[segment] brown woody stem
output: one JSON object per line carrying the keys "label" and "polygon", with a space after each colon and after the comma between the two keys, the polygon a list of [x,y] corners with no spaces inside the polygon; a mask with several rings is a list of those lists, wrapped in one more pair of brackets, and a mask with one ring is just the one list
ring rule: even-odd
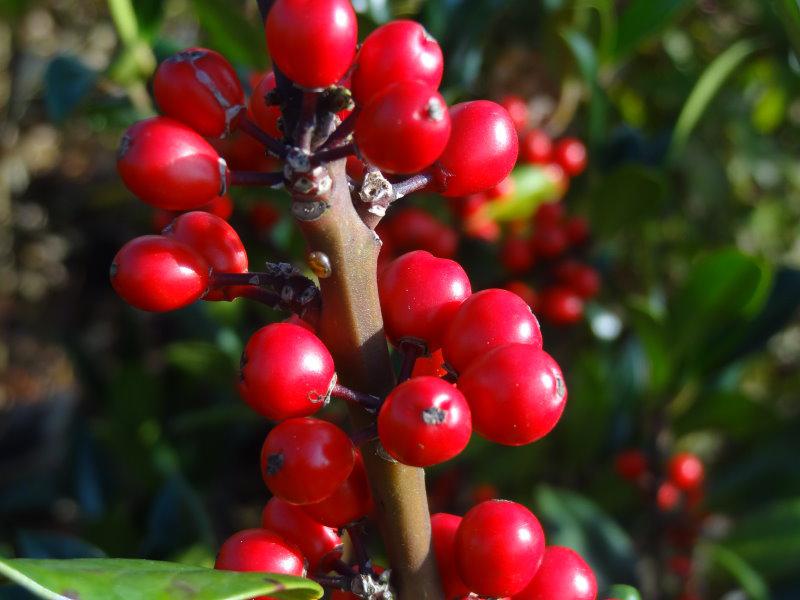
{"label": "brown woody stem", "polygon": [[331,397],[337,399],[344,400],[356,404],[369,411],[376,412],[380,407],[383,401],[380,397],[362,393],[351,389],[337,383],[333,388],[331,392]]}

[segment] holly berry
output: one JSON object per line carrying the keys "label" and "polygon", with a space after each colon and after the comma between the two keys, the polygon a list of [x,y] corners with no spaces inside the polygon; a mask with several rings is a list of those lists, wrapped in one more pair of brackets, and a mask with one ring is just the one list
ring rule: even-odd
{"label": "holly berry", "polygon": [[386,88],[373,97],[358,116],[354,132],[355,140],[363,157],[383,171],[391,173],[414,173],[432,164],[441,154],[448,142],[451,128],[450,118],[445,101],[439,93],[421,81],[405,81]]}
{"label": "holly berry", "polygon": [[244,107],[244,93],[238,77],[232,65],[219,53],[205,48],[190,48],[174,55],[162,62],[155,73],[153,91],[157,104],[164,115],[184,123],[204,137],[222,137],[231,130]]}
{"label": "holly berry", "polygon": [[560,165],[569,176],[576,176],[582,173],[585,169],[587,161],[587,154],[585,145],[579,140],[575,138],[563,138],[556,143],[553,152],[553,160]]}
{"label": "holly berry", "polygon": [[630,481],[636,481],[646,473],[648,466],[648,462],[646,456],[641,450],[635,449],[631,449],[620,452],[615,458],[614,466],[617,473],[623,478]]}
{"label": "holly berry", "polygon": [[385,240],[385,236],[391,237],[396,249],[405,252],[416,250],[425,250],[440,258],[452,258],[456,253],[459,238],[453,228],[439,221],[425,210],[412,206],[399,211],[386,221],[381,223],[381,238]]}
{"label": "holly berry", "polygon": [[430,352],[441,347],[443,335],[451,320],[461,304],[471,293],[470,282],[462,267],[454,261],[438,258],[425,251],[414,251],[395,259],[379,275],[379,293],[386,334],[396,345],[406,340],[423,342]]}
{"label": "holly berry", "polygon": [[552,287],[547,289],[542,293],[540,301],[540,311],[544,318],[556,325],[570,325],[582,320],[584,306],[582,298],[568,288],[562,287]]}
{"label": "holly berry", "polygon": [[537,208],[533,218],[533,223],[537,228],[549,226],[556,226],[561,224],[565,216],[564,206],[561,202],[557,201],[540,204]]}
{"label": "holly berry", "polygon": [[[227,221],[231,216],[233,212],[233,203],[229,195],[215,197],[212,201],[196,209],[197,210],[209,213]],[[155,208],[153,215],[153,226],[155,231],[159,233],[173,221],[177,217],[183,213],[179,211],[172,211]]]}
{"label": "holly berry", "polygon": [[128,129],[123,137],[119,148],[117,166],[120,174],[127,187],[146,203],[169,210],[192,210],[209,202],[217,196],[225,193],[229,176],[226,164],[208,142],[186,125],[165,117],[155,117],[138,122]]}
{"label": "holly berry", "polygon": [[519,143],[513,122],[505,108],[493,102],[480,100],[455,105],[449,109],[452,126],[449,142],[438,161],[440,192],[447,197],[463,196],[487,190],[507,177],[516,163]]}
{"label": "holly berry", "polygon": [[445,595],[447,599],[463,596],[469,594],[469,590],[459,576],[456,565],[454,548],[456,532],[462,520],[459,516],[446,513],[431,514],[431,527],[432,543],[440,578]]}
{"label": "holly berry", "polygon": [[279,167],[278,161],[266,152],[263,145],[254,138],[240,130],[234,130],[227,138],[210,140],[211,144],[224,159],[231,170],[252,171],[276,171]]}
{"label": "holly berry", "polygon": [[372,32],[364,41],[358,53],[352,79],[352,90],[354,99],[360,104],[367,104],[380,93],[394,83],[420,81],[432,90],[437,89],[442,79],[443,67],[443,58],[440,46],[420,24],[409,20],[396,20],[383,25]]}
{"label": "holly berry", "polygon": [[274,72],[270,71],[259,80],[250,97],[248,106],[250,115],[253,121],[264,131],[270,135],[278,139],[284,138],[279,126],[279,120],[282,115],[280,106],[269,104],[267,100],[268,94],[277,87]]}
{"label": "holly berry", "polygon": [[533,287],[523,281],[513,280],[506,283],[503,288],[517,295],[525,301],[532,310],[535,310],[538,302],[538,296]]}
{"label": "holly berry", "polygon": [[110,271],[111,284],[117,293],[129,304],[142,310],[157,312],[170,311],[189,305],[203,296],[208,289],[210,268],[202,256],[186,244],[166,237],[149,235],[135,238],[122,247],[113,260]]}
{"label": "holly berry", "polygon": [[570,244],[570,245],[577,246],[584,244],[588,239],[590,235],[590,227],[588,221],[581,217],[575,217],[568,219],[564,224],[564,231]]}
{"label": "holly berry", "polygon": [[675,455],[671,458],[667,467],[670,479],[673,484],[680,489],[686,491],[697,489],[703,482],[705,469],[701,460],[695,455],[687,452],[683,452]]}
{"label": "holly berry", "polygon": [[530,344],[538,348],[542,347],[542,336],[538,321],[525,301],[513,293],[502,289],[488,289],[471,295],[460,307],[453,317],[448,329],[443,346],[444,358],[460,374],[475,360],[495,348],[512,343]]}
{"label": "holly berry", "polygon": [[568,247],[568,239],[562,227],[548,225],[537,227],[531,239],[531,247],[534,253],[539,256],[550,259],[558,257],[565,252]]}
{"label": "holly berry", "polygon": [[598,294],[600,287],[600,277],[597,271],[589,266],[573,260],[569,260],[562,263],[556,267],[555,271],[557,278],[571,289],[583,299],[590,299]]}
{"label": "holly berry", "polygon": [[458,573],[468,589],[482,596],[501,597],[520,593],[534,576],[542,560],[544,552],[544,533],[538,520],[528,509],[518,503],[501,500],[492,500],[477,505],[467,512],[457,529],[454,546],[455,561]]}
{"label": "holly berry", "polygon": [[490,199],[503,199],[507,198],[515,193],[516,187],[515,179],[511,174],[486,191],[486,196]]}
{"label": "holly berry", "polygon": [[367,474],[361,453],[357,448],[353,469],[347,479],[328,497],[318,502],[302,505],[303,511],[316,521],[329,527],[340,528],[355,522],[369,514],[373,508],[373,503]]}
{"label": "holly berry", "polygon": [[336,379],[334,363],[329,351],[317,336],[304,327],[287,323],[273,323],[260,329],[250,338],[243,352],[239,392],[252,409],[269,419],[275,421],[314,414],[326,404],[330,391]]}
{"label": "holly berry", "polygon": [[500,104],[508,113],[517,131],[522,132],[527,126],[529,115],[528,107],[525,99],[517,95],[507,95],[501,100]]}
{"label": "holly berry", "polygon": [[261,519],[262,527],[277,534],[298,547],[309,564],[308,568],[310,572],[326,571],[330,562],[341,557],[343,549],[341,538],[333,528],[327,527],[315,521],[300,507],[284,501],[274,496],[268,501],[263,510]]}
{"label": "holly berry", "polygon": [[466,398],[471,410],[474,430],[486,438],[497,443],[513,446],[528,444],[541,438],[552,430],[560,418],[567,400],[567,390],[560,368],[553,358],[539,347],[529,344],[514,343],[499,347],[474,360],[459,377],[458,386]]}
{"label": "holly berry", "polygon": [[274,495],[294,504],[307,504],[321,501],[335,492],[351,473],[355,459],[355,451],[352,443],[346,434],[334,424],[314,418],[307,417],[288,419],[275,426],[266,437],[261,454],[261,470],[266,485]]}
{"label": "holly berry", "polygon": [[500,250],[500,260],[507,271],[514,274],[527,272],[533,267],[534,261],[534,255],[527,240],[517,236],[509,237],[503,244]]}
{"label": "holly berry", "polygon": [[577,552],[565,547],[555,546],[550,546],[545,549],[543,559],[540,566],[532,580],[522,592],[513,596],[512,600],[592,600],[597,599],[597,582],[593,571]]}
{"label": "holly berry", "polygon": [[460,391],[451,384],[435,377],[416,377],[408,380],[396,387],[383,402],[378,418],[378,432],[381,443],[388,454],[403,464],[420,467],[435,465],[455,457],[464,449],[469,441],[472,429],[469,406]]}
{"label": "holly berry", "polygon": [[527,132],[522,138],[520,152],[523,162],[534,164],[547,164],[551,162],[553,153],[553,146],[551,138],[542,130],[534,129]]}
{"label": "holly berry", "polygon": [[278,0],[273,3],[266,21],[266,35],[269,52],[274,62],[289,79],[304,88],[322,88],[335,84],[343,77],[353,61],[357,42],[357,22],[355,13],[349,0]]}
{"label": "holly berry", "polygon": [[656,504],[662,512],[671,512],[677,508],[682,499],[682,493],[680,489],[672,483],[668,481],[660,484],[657,490],[656,497]]}

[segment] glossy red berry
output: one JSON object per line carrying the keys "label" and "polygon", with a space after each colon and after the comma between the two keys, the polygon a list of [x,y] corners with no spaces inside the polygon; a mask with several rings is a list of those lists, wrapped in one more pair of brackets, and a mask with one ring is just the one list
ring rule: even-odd
{"label": "glossy red berry", "polygon": [[291,504],[274,496],[268,501],[263,510],[261,523],[263,528],[272,531],[298,547],[309,564],[308,568],[311,573],[326,571],[332,560],[340,558],[343,550],[342,541],[336,530],[316,522],[299,506]]}
{"label": "glossy red berry", "polygon": [[521,158],[524,162],[532,164],[547,164],[551,162],[553,153],[553,146],[551,138],[542,130],[534,129],[529,131],[522,137],[520,150]]}
{"label": "glossy red berry", "polygon": [[543,291],[540,298],[540,314],[547,320],[556,325],[571,325],[583,319],[584,303],[580,296],[567,287],[552,287]]}
{"label": "glossy red berry", "polygon": [[154,97],[163,115],[185,123],[203,137],[222,137],[232,129],[244,108],[244,93],[238,77],[233,67],[220,53],[204,48],[190,48],[174,55],[162,62],[157,69],[153,84]]}
{"label": "glossy red berry", "polygon": [[543,203],[539,205],[534,213],[533,222],[537,228],[552,227],[560,225],[565,217],[565,211],[563,205],[560,201]]}
{"label": "glossy red berry", "polygon": [[340,528],[357,521],[368,515],[373,510],[373,503],[368,478],[361,453],[356,448],[356,456],[353,468],[347,479],[328,497],[318,502],[303,505],[302,508],[311,518],[324,525],[335,528]]}
{"label": "glossy red berry", "polygon": [[378,418],[378,432],[381,443],[388,454],[403,464],[420,467],[432,466],[448,460],[459,454],[468,444],[472,430],[470,410],[462,393],[451,384],[435,377],[416,377],[403,382],[388,395],[381,408]]}
{"label": "glossy red berry", "polygon": [[671,482],[667,481],[660,484],[657,490],[656,497],[656,504],[662,512],[672,512],[678,507],[683,497],[681,490]]}
{"label": "glossy red berry", "polygon": [[438,161],[440,191],[445,197],[464,196],[489,189],[507,177],[516,163],[518,152],[518,138],[512,121],[506,110],[494,102],[480,100],[453,105],[450,110],[452,128],[448,144]]}
{"label": "glossy red berry", "polygon": [[457,529],[454,546],[455,561],[459,575],[470,590],[482,596],[500,597],[513,595],[523,590],[533,577],[542,561],[545,546],[544,533],[538,520],[528,509],[518,503],[500,500],[492,500],[477,505],[467,512]]}
{"label": "glossy red berry", "polygon": [[126,131],[119,148],[117,166],[123,181],[130,190],[146,203],[169,210],[192,210],[209,202],[217,196],[225,193],[229,176],[226,164],[213,147],[197,133],[186,125],[165,117],[154,117],[137,123]]}
{"label": "glossy red berry", "polygon": [[521,593],[513,596],[512,600],[587,600],[597,600],[597,582],[593,571],[578,553],[566,547],[550,546],[545,549],[543,560],[533,579]]}
{"label": "glossy red berry", "polygon": [[[196,210],[209,213],[227,221],[231,216],[233,212],[233,203],[229,195],[218,196],[208,203],[197,208]],[[183,213],[179,211],[171,211],[158,208],[154,210],[153,219],[154,230],[159,233],[173,221],[177,217]]]}
{"label": "glossy red berry", "polygon": [[266,23],[266,35],[269,52],[274,62],[287,77],[300,86],[307,88],[322,88],[335,84],[343,77],[353,61],[357,42],[357,22],[355,13],[349,0],[277,0],[271,7]]}
{"label": "glossy red berry", "polygon": [[415,173],[432,164],[441,154],[448,142],[451,128],[450,118],[445,101],[437,91],[421,81],[407,81],[392,85],[379,93],[363,108],[357,119],[354,136],[359,149],[365,159],[383,171],[391,173]]}
{"label": "glossy red berry", "polygon": [[331,423],[310,417],[289,419],[280,423],[269,432],[262,447],[261,458],[262,475],[267,486],[274,495],[294,504],[307,504],[323,500],[335,492],[351,473],[355,460],[355,450],[352,443],[343,430]]}
{"label": "glossy red berry", "polygon": [[424,250],[439,258],[453,258],[456,254],[458,243],[458,237],[455,231],[449,226],[443,223],[421,208],[413,207],[408,207],[401,210],[382,223],[382,240],[384,232],[391,237],[397,251],[406,252],[417,250]]}
{"label": "glossy red berry", "polygon": [[521,133],[527,127],[529,116],[529,111],[525,99],[517,95],[507,95],[501,100],[500,104],[508,113],[517,131]]}
{"label": "glossy red berry", "polygon": [[127,243],[117,254],[113,260],[110,271],[111,283],[115,290],[128,304],[143,310],[157,312],[170,311],[189,305],[203,296],[208,289],[210,268],[201,255],[185,244],[162,236],[149,235],[136,238]]}
{"label": "glossy red berry", "polygon": [[620,452],[615,458],[614,463],[615,471],[623,478],[630,481],[637,481],[647,472],[648,462],[643,451],[636,449],[631,449]]}
{"label": "glossy red berry", "polygon": [[242,396],[252,409],[271,420],[278,421],[293,417],[309,416],[322,408],[328,400],[330,391],[335,381],[335,368],[330,352],[317,336],[304,327],[287,323],[273,323],[258,330],[249,340],[242,355],[239,389]]}
{"label": "glossy red berry", "polygon": [[424,251],[414,251],[395,259],[379,275],[379,293],[386,334],[396,345],[405,340],[425,342],[430,353],[440,347],[446,329],[462,302],[470,296],[471,290],[469,279],[461,266],[452,260],[437,258]]}
{"label": "glossy red berry", "polygon": [[560,165],[569,176],[577,176],[583,172],[587,163],[587,154],[585,145],[580,140],[573,138],[565,138],[558,141],[555,145],[553,152],[553,160]]}
{"label": "glossy red berry", "polygon": [[284,137],[279,127],[279,119],[282,115],[280,107],[272,104],[268,103],[267,97],[270,92],[276,88],[276,82],[274,72],[270,71],[259,80],[250,97],[248,106],[250,118],[264,131],[273,137],[279,139]]}
{"label": "glossy red berry", "polygon": [[531,443],[543,437],[555,427],[563,412],[567,399],[567,389],[559,366],[552,357],[535,345],[514,343],[499,347],[474,360],[459,377],[458,386],[466,398],[471,410],[474,430],[482,436],[497,443],[515,446]]}
{"label": "glossy red berry", "polygon": [[[243,572],[259,572],[275,574],[283,574],[301,577],[306,575],[305,562],[300,550],[294,545],[286,541],[276,533],[262,529],[248,529],[236,533],[227,539],[220,548],[215,564],[215,569],[221,570]],[[257,600],[269,600],[273,597],[261,596]]]}
{"label": "glossy red berry", "polygon": [[686,491],[693,490],[699,487],[703,483],[705,469],[702,462],[696,455],[686,452],[675,454],[670,460],[668,466],[669,477],[673,484],[680,489]]}
{"label": "glossy red berry", "polygon": [[445,598],[450,599],[467,595],[469,590],[461,579],[456,568],[454,547],[456,532],[462,520],[459,516],[446,513],[431,514],[431,531],[433,548],[443,589],[445,593]]}
{"label": "glossy red berry", "polygon": [[524,273],[530,270],[534,264],[534,255],[527,240],[517,236],[507,238],[500,249],[500,261],[508,272],[514,274]]}
{"label": "glossy red berry", "polygon": [[538,348],[542,348],[542,337],[539,325],[529,306],[518,296],[506,290],[500,289],[488,289],[471,295],[461,306],[452,319],[443,346],[444,358],[458,373],[462,373],[471,363],[492,349],[512,343],[530,344]]}
{"label": "glossy red berry", "polygon": [[352,90],[354,99],[360,104],[365,105],[385,89],[395,83],[400,82],[420,81],[433,90],[438,88],[442,78],[443,68],[443,56],[439,45],[420,24],[409,20],[395,20],[379,27],[367,36],[359,50],[352,78]]}
{"label": "glossy red berry", "polygon": [[532,310],[535,310],[538,302],[538,296],[534,288],[525,282],[516,280],[513,280],[506,283],[503,288],[515,294],[524,300]]}

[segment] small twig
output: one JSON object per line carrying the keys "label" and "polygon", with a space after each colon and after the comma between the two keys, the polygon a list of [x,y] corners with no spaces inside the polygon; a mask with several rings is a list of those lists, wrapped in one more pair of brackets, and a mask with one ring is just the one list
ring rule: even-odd
{"label": "small twig", "polygon": [[260,128],[252,120],[245,116],[240,119],[238,127],[241,131],[250,136],[265,146],[269,152],[282,159],[285,158],[288,149],[285,144],[269,135]]}
{"label": "small twig", "polygon": [[316,123],[316,110],[318,98],[318,93],[304,90],[302,98],[302,104],[300,116],[294,131],[293,137],[295,144],[305,152],[310,152],[314,132]]}
{"label": "small twig", "polygon": [[355,558],[359,567],[359,574],[373,574],[372,566],[363,537],[363,532],[360,525],[352,525],[345,528],[349,537],[352,545]]}
{"label": "small twig", "polygon": [[231,171],[231,185],[238,186],[260,186],[275,187],[284,184],[284,176],[282,172],[269,172],[247,171]]}
{"label": "small twig", "polygon": [[313,154],[311,158],[312,164],[317,165],[328,162],[332,162],[348,156],[356,154],[356,148],[354,144],[350,143],[345,145],[333,147],[332,148],[324,147]]}
{"label": "small twig", "polygon": [[351,587],[352,576],[336,575],[317,575],[309,577],[325,588],[342,590],[345,591],[350,591]]}
{"label": "small twig", "polygon": [[414,368],[417,358],[423,354],[424,350],[419,344],[406,342],[407,343],[401,343],[400,349],[403,354],[403,360],[398,378],[398,383],[402,383],[410,378]]}
{"label": "small twig", "polygon": [[337,559],[329,562],[330,570],[334,571],[340,575],[347,576],[352,576],[354,573],[354,569],[349,565],[340,559]]}
{"label": "small twig", "polygon": [[405,180],[392,184],[395,194],[395,199],[401,198],[409,194],[424,188],[428,186],[435,178],[432,172],[427,171],[415,175]]}
{"label": "small twig", "polygon": [[359,111],[356,107],[339,125],[328,138],[322,146],[322,149],[327,149],[336,147],[344,143],[348,137],[354,130]]}
{"label": "small twig", "polygon": [[382,404],[382,399],[376,396],[356,391],[337,383],[331,392],[331,397],[337,399],[343,400],[360,405],[368,411],[376,413]]}
{"label": "small twig", "polygon": [[349,436],[354,445],[359,446],[364,443],[378,438],[377,424],[373,423],[365,428],[354,432]]}
{"label": "small twig", "polygon": [[258,7],[263,21],[266,21],[267,16],[272,5],[275,0],[257,0]]}

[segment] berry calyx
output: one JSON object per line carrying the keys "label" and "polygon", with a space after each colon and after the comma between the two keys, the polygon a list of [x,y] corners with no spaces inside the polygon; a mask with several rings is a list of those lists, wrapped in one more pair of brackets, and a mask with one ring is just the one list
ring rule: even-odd
{"label": "berry calyx", "polygon": [[341,539],[335,529],[323,525],[313,520],[302,508],[284,501],[274,496],[268,501],[263,510],[261,520],[262,527],[277,534],[298,547],[309,564],[308,568],[311,573],[325,571],[330,562],[341,557],[343,548]]}
{"label": "berry calyx", "polygon": [[441,154],[448,142],[451,126],[446,104],[442,96],[427,84],[420,81],[405,81],[391,86],[374,96],[358,115],[354,134],[359,150],[365,159],[382,170],[391,173],[414,173],[432,164]]}
{"label": "berry calyx", "polygon": [[355,451],[352,443],[344,431],[332,423],[308,417],[288,419],[274,427],[266,437],[261,454],[261,465],[262,475],[267,486],[274,495],[294,504],[307,504],[323,500],[332,494],[345,481],[352,471],[355,459]]}
{"label": "berry calyx", "polygon": [[220,53],[204,48],[190,48],[177,53],[161,63],[157,69],[153,83],[153,91],[157,104],[164,115],[184,123],[204,137],[222,137],[232,129],[244,108],[244,92],[234,68]]}
{"label": "berry calyx", "polygon": [[518,138],[511,118],[505,108],[493,102],[481,100],[454,105],[449,109],[452,127],[449,141],[438,161],[440,193],[447,197],[465,196],[489,189],[507,177],[516,163],[518,152]]}
{"label": "berry calyx", "polygon": [[425,251],[415,251],[403,255],[390,263],[379,275],[379,293],[386,334],[396,346],[405,340],[424,343],[430,353],[441,347],[442,339],[451,319],[463,301],[470,296],[471,290],[469,279],[461,266],[452,260],[437,258]]}
{"label": "berry calyx", "polygon": [[126,186],[143,201],[157,207],[170,210],[190,210],[198,208],[226,192],[229,176],[227,165],[212,146],[197,133],[186,125],[165,117],[155,117],[138,122],[128,129],[122,139],[118,153],[117,168]]}
{"label": "berry calyx", "polygon": [[354,99],[360,104],[367,104],[377,95],[394,83],[401,82],[420,81],[430,89],[437,89],[442,79],[443,67],[443,58],[440,46],[419,23],[408,20],[395,20],[379,27],[367,36],[358,53],[352,78],[352,90]]}
{"label": "berry calyx", "polygon": [[597,582],[593,571],[578,553],[566,547],[550,546],[545,549],[543,558],[540,566],[532,580],[522,592],[513,596],[512,600],[592,600],[597,599]]}
{"label": "berry calyx", "polygon": [[543,342],[539,324],[528,305],[516,294],[504,289],[488,289],[471,295],[460,307],[453,317],[446,335],[443,346],[444,358],[459,374],[469,367],[472,362],[492,349],[512,343],[530,344],[541,349]]}
{"label": "berry calyx", "polygon": [[271,136],[278,139],[284,138],[279,126],[279,120],[282,115],[280,107],[269,103],[267,99],[268,94],[277,87],[274,72],[270,71],[260,79],[258,83],[253,90],[249,100],[248,107],[249,114],[254,122],[265,132]]}
{"label": "berry calyx", "polygon": [[334,528],[341,528],[353,523],[366,516],[373,510],[373,503],[367,474],[361,453],[357,448],[353,469],[348,477],[330,496],[316,503],[305,504],[301,508],[314,520],[326,526]]}
{"label": "berry calyx", "polygon": [[456,565],[454,548],[456,532],[462,520],[459,516],[446,513],[431,514],[431,527],[432,543],[441,582],[446,598],[453,598],[468,595],[470,591],[459,576]]}
{"label": "berry calyx", "polygon": [[157,312],[169,311],[184,307],[201,298],[208,289],[210,268],[202,256],[184,243],[166,237],[150,235],[136,238],[124,245],[113,259],[110,271],[111,284],[117,293],[129,304],[142,310]]}
{"label": "berry calyx", "polygon": [[269,52],[274,62],[287,77],[301,87],[313,89],[323,88],[337,83],[345,74],[354,59],[357,41],[357,19],[350,0],[277,0],[271,7],[266,22],[266,35]]}
{"label": "berry calyx", "polygon": [[682,452],[675,455],[671,458],[667,467],[670,480],[675,486],[684,491],[696,490],[703,482],[705,471],[702,461],[694,454],[686,452]]}
{"label": "berry calyx", "polygon": [[575,138],[563,138],[556,143],[553,152],[553,160],[560,165],[569,176],[576,176],[580,174],[585,170],[587,162],[587,154],[585,145],[579,140]]}
{"label": "berry calyx", "polygon": [[459,576],[470,590],[480,595],[495,597],[510,596],[521,592],[532,579],[543,559],[545,543],[544,533],[538,520],[527,508],[518,503],[501,500],[491,500],[477,505],[467,512],[457,529],[454,546],[455,561]]}
{"label": "berry calyx", "polygon": [[312,415],[325,406],[336,379],[333,359],[327,348],[319,338],[305,327],[289,323],[273,323],[258,330],[249,340],[242,355],[239,390],[243,398],[253,410],[273,421]]}
{"label": "berry calyx", "polygon": [[436,377],[414,377],[396,387],[386,398],[378,416],[378,432],[381,443],[388,454],[400,462],[412,466],[425,467],[441,463],[456,456],[467,446],[472,430],[469,406],[460,391],[451,384]]}
{"label": "berry calyx", "polygon": [[560,368],[553,358],[540,348],[533,345],[516,343],[499,347],[476,359],[459,377],[458,386],[466,398],[471,410],[474,430],[482,436],[497,443],[514,446],[527,444],[542,438],[554,428],[562,414],[567,400],[567,390]]}

